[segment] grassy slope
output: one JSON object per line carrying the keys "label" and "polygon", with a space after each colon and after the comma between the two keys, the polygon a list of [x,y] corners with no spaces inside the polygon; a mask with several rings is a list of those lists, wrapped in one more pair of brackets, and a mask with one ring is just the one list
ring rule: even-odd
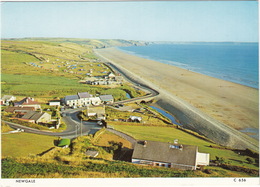
{"label": "grassy slope", "polygon": [[[43,152],[54,146],[54,142],[57,138],[55,137],[40,135],[28,133],[16,133],[14,134],[2,134],[2,157],[8,157],[6,156],[16,157],[20,157],[27,156],[30,154],[38,154]],[[9,143],[7,145],[6,141],[7,142]]]}
{"label": "grassy slope", "polygon": [[[43,97],[63,97],[66,95],[71,95],[77,92],[83,92],[87,91],[93,94],[112,94],[117,99],[126,99],[126,95],[125,88],[131,89],[125,86],[112,89],[108,89],[81,84],[78,81],[84,78],[84,74],[88,73],[93,68],[93,75],[104,75],[102,71],[111,71],[106,68],[108,67],[101,66],[97,63],[92,63],[91,60],[93,57],[92,48],[74,43],[61,41],[57,42],[43,41],[8,41],[4,40],[1,45],[2,49],[2,91],[1,89],[2,94],[7,94],[19,96]],[[69,63],[70,65],[77,64],[77,69],[72,69],[67,67],[66,63]],[[35,67],[27,64],[32,62],[44,68]],[[74,73],[68,73],[73,70]]]}
{"label": "grassy slope", "polygon": [[[236,165],[248,167],[254,169],[259,169],[255,165],[247,164],[246,158],[249,156],[245,156],[239,155],[231,150],[219,149],[209,147],[210,145],[214,145],[214,144],[198,138],[194,136],[177,129],[169,127],[159,127],[141,126],[119,125],[113,125],[115,129],[126,133],[132,136],[136,139],[145,140],[157,141],[168,142],[173,142],[174,139],[178,139],[181,144],[195,145],[199,147],[199,152],[206,153],[210,153],[210,159],[214,161],[216,156],[221,157],[223,157],[226,161],[230,161],[231,164]],[[239,163],[242,161],[244,163]]]}
{"label": "grassy slope", "polygon": [[[90,142],[91,138],[86,136],[74,140],[71,149],[69,148],[65,149],[57,147],[42,156],[19,157],[14,159],[7,158],[2,160],[2,177],[5,178],[81,178],[126,177],[251,177],[247,173],[235,172],[215,167],[209,167],[211,174],[208,174],[204,171],[185,171],[158,167],[144,166],[118,161],[109,161],[107,154],[102,148],[93,146]],[[87,159],[85,155],[85,151],[90,148],[100,151],[99,159]],[[110,134],[103,133],[98,137],[93,138],[102,142],[102,139],[113,138],[114,136]]]}

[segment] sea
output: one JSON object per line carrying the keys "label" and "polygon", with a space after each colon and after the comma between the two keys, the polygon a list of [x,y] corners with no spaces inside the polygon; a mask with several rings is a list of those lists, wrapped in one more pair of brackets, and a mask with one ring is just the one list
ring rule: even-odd
{"label": "sea", "polygon": [[118,47],[118,49],[130,54],[157,61],[163,63],[168,64],[192,71],[232,82],[259,89],[259,77],[258,79],[259,71],[258,65],[259,59],[259,50],[258,43],[247,43],[225,42],[195,42],[193,43],[169,43],[151,44],[144,46],[140,46]]}

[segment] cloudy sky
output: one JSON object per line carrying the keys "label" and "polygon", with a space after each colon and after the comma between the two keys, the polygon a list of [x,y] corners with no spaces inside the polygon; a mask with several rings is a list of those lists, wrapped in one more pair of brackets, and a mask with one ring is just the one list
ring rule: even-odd
{"label": "cloudy sky", "polygon": [[254,42],[258,41],[258,1],[252,1],[189,1],[185,2],[181,1],[152,1],[148,2],[1,2],[2,14],[2,25],[1,34],[2,38],[42,37],[60,37],[81,38],[114,39],[127,39],[151,41],[227,41]]}

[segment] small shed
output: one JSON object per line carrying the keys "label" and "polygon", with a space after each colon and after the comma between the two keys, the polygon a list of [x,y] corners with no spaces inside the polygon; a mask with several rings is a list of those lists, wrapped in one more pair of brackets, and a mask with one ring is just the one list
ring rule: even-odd
{"label": "small shed", "polygon": [[139,122],[139,124],[142,120],[142,117],[134,116],[130,116],[128,120],[132,122]]}
{"label": "small shed", "polygon": [[71,141],[70,139],[61,139],[59,142],[58,147],[68,147],[70,145]]}

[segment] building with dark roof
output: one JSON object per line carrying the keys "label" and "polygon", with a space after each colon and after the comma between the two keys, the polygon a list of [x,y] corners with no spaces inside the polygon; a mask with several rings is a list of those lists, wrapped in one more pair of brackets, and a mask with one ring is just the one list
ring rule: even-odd
{"label": "building with dark roof", "polygon": [[91,95],[87,92],[83,92],[79,93],[78,91],[78,95],[80,99],[87,98],[89,98],[93,96]]}
{"label": "building with dark roof", "polygon": [[138,141],[135,146],[132,158],[132,162],[138,164],[143,164],[148,165],[165,167],[181,169],[188,170],[196,170],[198,165],[209,165],[209,153],[198,153],[198,147],[193,145],[183,145],[176,143],[170,143],[151,141]]}

